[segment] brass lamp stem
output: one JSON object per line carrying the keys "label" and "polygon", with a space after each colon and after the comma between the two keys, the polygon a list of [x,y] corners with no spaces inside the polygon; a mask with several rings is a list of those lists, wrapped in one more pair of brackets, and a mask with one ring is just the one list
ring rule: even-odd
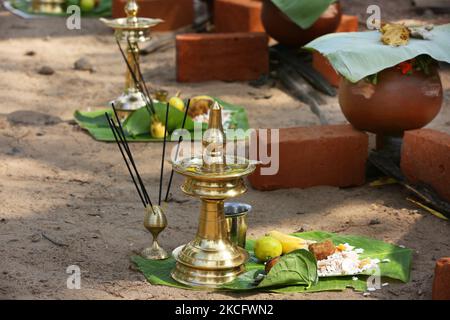
{"label": "brass lamp stem", "polygon": [[216,240],[225,239],[227,236],[226,222],[224,214],[224,200],[216,200],[202,199],[201,206],[201,210],[197,235],[202,238],[208,240]]}
{"label": "brass lamp stem", "polygon": [[[139,57],[139,50],[138,43],[134,43],[130,41],[129,40],[127,47],[127,58],[128,62],[132,69],[138,81],[141,81],[138,71]],[[138,92],[137,84],[135,82],[132,75],[127,67],[125,75],[125,92]]]}

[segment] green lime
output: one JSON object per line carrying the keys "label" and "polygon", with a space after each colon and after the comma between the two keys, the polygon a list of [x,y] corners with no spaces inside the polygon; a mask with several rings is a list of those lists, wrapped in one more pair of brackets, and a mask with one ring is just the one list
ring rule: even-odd
{"label": "green lime", "polygon": [[280,256],[282,253],[282,245],[280,241],[270,236],[264,236],[255,241],[254,250],[255,255],[260,261],[264,262],[270,259]]}
{"label": "green lime", "polygon": [[86,12],[92,11],[94,9],[95,5],[95,0],[80,0],[80,5],[81,11]]}

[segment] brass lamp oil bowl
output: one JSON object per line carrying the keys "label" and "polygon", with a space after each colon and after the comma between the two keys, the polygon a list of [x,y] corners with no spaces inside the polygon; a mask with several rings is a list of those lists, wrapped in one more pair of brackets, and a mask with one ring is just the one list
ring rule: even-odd
{"label": "brass lamp oil bowl", "polygon": [[145,207],[144,225],[147,230],[151,233],[153,238],[152,245],[142,250],[141,255],[145,258],[153,260],[160,260],[168,258],[168,254],[159,244],[157,240],[158,235],[165,229],[167,225],[167,221],[166,216],[164,212],[161,207],[157,205],[153,205],[153,207],[149,206]]}
{"label": "brass lamp oil bowl", "polygon": [[201,198],[201,208],[197,233],[194,239],[187,244],[174,250],[173,255],[177,262],[171,274],[172,278],[181,283],[193,286],[209,288],[215,288],[234,279],[245,270],[244,265],[248,258],[248,254],[245,249],[239,247],[230,240],[224,213],[224,199],[238,196],[247,191],[243,178],[255,170],[255,164],[249,160],[225,155],[225,149],[226,138],[222,126],[222,107],[216,102],[210,106],[209,128],[205,133],[202,140],[203,150],[203,155],[172,161],[173,170],[186,178],[181,188],[184,193],[191,196]]}

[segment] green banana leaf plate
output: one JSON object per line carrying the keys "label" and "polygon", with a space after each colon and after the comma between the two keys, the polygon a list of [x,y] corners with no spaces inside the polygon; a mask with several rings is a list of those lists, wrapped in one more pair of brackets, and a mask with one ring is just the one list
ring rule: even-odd
{"label": "green banana leaf plate", "polygon": [[[380,276],[384,278],[389,278],[395,281],[408,282],[410,278],[410,274],[412,259],[412,250],[377,240],[361,236],[351,235],[343,235],[320,231],[313,231],[309,232],[292,234],[308,240],[322,241],[326,239],[331,239],[335,245],[342,243],[348,243],[353,246],[364,249],[364,252],[359,256],[362,258],[369,257],[373,259],[377,258],[381,260],[387,259],[388,262],[380,262],[379,267]],[[365,291],[367,288],[367,280],[371,273],[359,274],[355,279],[354,275],[326,277],[320,277],[318,283],[308,287],[304,285],[288,285],[283,287],[271,288],[259,288],[254,286],[254,277],[264,269],[264,265],[258,262],[254,256],[253,249],[254,241],[250,239],[247,243],[246,248],[251,257],[246,266],[247,271],[232,282],[225,285],[219,290],[233,291],[237,292],[248,291],[266,291],[282,293],[299,292],[342,291],[348,288],[352,288],[356,291]],[[195,288],[180,284],[171,278],[170,273],[175,266],[175,261],[172,257],[162,261],[158,261],[148,260],[139,256],[132,256],[132,260],[150,283],[154,285],[162,285],[186,289],[195,290]]]}
{"label": "green banana leaf plate", "polygon": [[[74,118],[78,125],[89,133],[95,140],[108,142],[115,141],[114,136],[110,129],[105,116],[105,112],[112,116],[112,109],[103,109],[94,111],[75,111]],[[144,142],[162,142],[163,138],[155,138],[150,135],[150,116],[145,107],[137,110],[130,115],[123,124],[124,130],[127,135],[127,141]],[[233,105],[216,98],[212,98],[222,105],[224,111],[230,114],[229,118],[224,124],[224,129],[226,133],[232,129],[243,129],[234,131],[235,135],[229,135],[228,138],[245,139],[246,135],[245,131],[249,128],[247,114],[245,108]],[[170,106],[169,110],[168,131],[170,135],[177,129],[181,129],[184,112]],[[185,129],[193,133],[195,126],[203,130],[207,129],[207,123],[194,122],[188,115],[185,124]],[[166,107],[166,103],[155,102],[154,106],[159,119],[165,119]],[[172,135],[168,141],[178,141],[178,136]],[[200,140],[201,136],[198,137],[193,134],[193,140]]]}

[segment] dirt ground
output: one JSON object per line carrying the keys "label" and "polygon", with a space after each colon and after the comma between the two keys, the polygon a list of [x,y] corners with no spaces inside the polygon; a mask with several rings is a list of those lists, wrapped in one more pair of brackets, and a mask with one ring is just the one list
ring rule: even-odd
{"label": "dirt ground", "polygon": [[[247,299],[430,299],[435,260],[450,254],[449,224],[417,208],[406,200],[408,193],[398,186],[346,188],[321,187],[263,192],[251,190],[238,200],[252,204],[254,210],[249,217],[249,237],[257,237],[274,228],[287,232],[302,230],[320,230],[364,235],[414,249],[412,280],[406,284],[393,282],[367,297],[353,291],[306,294],[229,294],[210,292],[196,292],[150,285],[139,272],[135,271],[129,259],[133,252],[149,244],[151,238],[142,225],[143,212],[116,146],[95,141],[71,122],[76,109],[86,110],[102,107],[122,91],[124,66],[110,31],[95,19],[83,19],[80,32],[65,29],[65,20],[60,18],[24,20],[4,11],[0,12],[0,299],[235,299],[243,297]],[[174,92],[180,89],[185,96],[210,94],[236,104],[247,106],[251,127],[281,127],[317,125],[319,121],[307,106],[295,100],[278,87],[255,88],[245,83],[212,82],[196,84],[178,84],[175,80],[174,48],[170,48],[142,58],[142,67],[149,85]],[[161,245],[170,250],[192,239],[196,229],[199,202],[193,198],[184,203],[171,202],[167,208],[169,226],[161,235]],[[157,193],[159,162],[162,144],[132,144],[133,152],[152,195]],[[450,133],[450,69],[446,68],[440,73],[445,89],[445,102],[441,113],[429,126]],[[395,7],[384,0],[387,17],[412,17],[437,21],[448,19],[428,13],[418,17],[408,6],[409,1],[395,1]],[[68,290],[66,268],[70,265],[79,265],[82,272],[81,290]],[[336,99],[329,99],[329,104],[323,107],[331,124],[345,122]],[[95,73],[73,70],[74,61],[82,57],[89,59],[95,67]],[[355,6],[344,11],[362,16],[369,1],[353,1]],[[179,189],[182,178],[175,177],[173,190],[175,199],[186,199]],[[50,76],[38,74],[36,70],[45,65],[52,67],[56,72]],[[12,113],[24,109],[31,113]],[[258,98],[270,94],[268,100]],[[379,224],[369,223],[376,218]],[[40,117],[36,112],[47,114]]]}

